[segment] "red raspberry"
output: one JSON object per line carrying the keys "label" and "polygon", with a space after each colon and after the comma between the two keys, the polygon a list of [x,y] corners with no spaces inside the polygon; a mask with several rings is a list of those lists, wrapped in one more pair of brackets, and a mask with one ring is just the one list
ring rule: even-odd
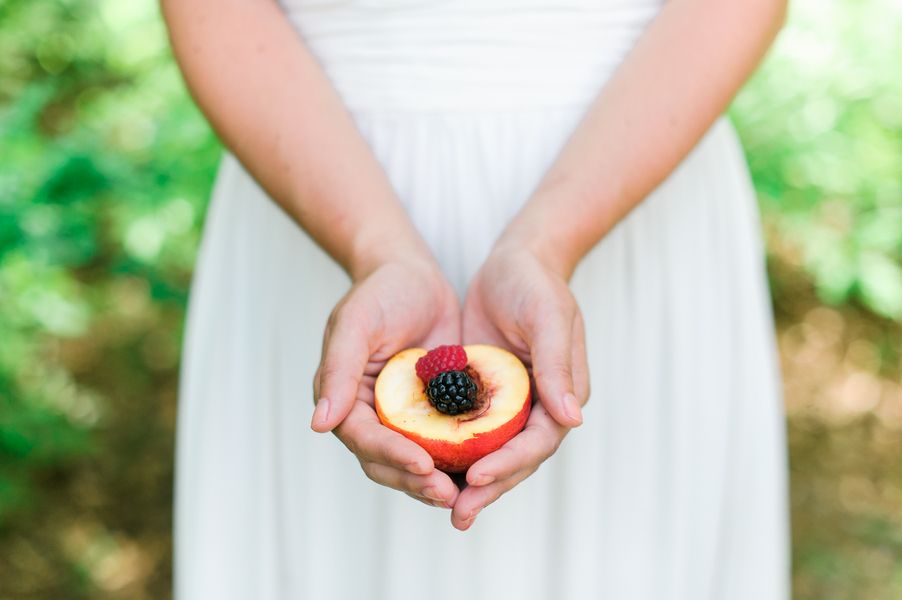
{"label": "red raspberry", "polygon": [[451,371],[458,371],[462,370],[466,367],[468,360],[466,353],[463,347],[459,345],[442,345],[431,350],[425,355],[418,359],[415,367],[418,377],[422,380],[424,384],[428,384],[430,380],[442,372]]}

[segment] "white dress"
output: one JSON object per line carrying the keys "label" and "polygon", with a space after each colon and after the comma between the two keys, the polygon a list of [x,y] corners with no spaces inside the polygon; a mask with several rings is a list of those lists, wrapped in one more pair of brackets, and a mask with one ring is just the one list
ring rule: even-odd
{"label": "white dress", "polygon": [[[584,412],[585,422],[536,473],[485,511],[467,533],[452,529],[447,511],[425,506],[365,478],[356,460],[335,437],[311,432],[312,383],[327,314],[349,286],[345,274],[265,195],[232,156],[225,156],[214,190],[191,296],[184,352],[177,448],[176,513],[176,600],[409,600],[502,600],[783,600],[788,598],[787,473],[778,371],[756,204],[741,149],[729,121],[721,118],[670,177],[606,237],[582,262],[571,283],[585,316],[593,394]],[[282,0],[284,10],[324,67],[450,280],[461,294],[499,232],[527,198],[598,91],[661,7],[656,0]]]}

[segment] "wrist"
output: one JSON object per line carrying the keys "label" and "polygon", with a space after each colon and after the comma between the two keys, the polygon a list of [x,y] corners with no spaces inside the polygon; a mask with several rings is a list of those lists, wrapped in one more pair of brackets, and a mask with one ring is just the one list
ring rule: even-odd
{"label": "wrist", "polygon": [[620,180],[614,177],[607,177],[603,186],[594,184],[584,178],[573,174],[567,175],[567,171],[559,168],[557,173],[549,173],[535,190],[526,204],[504,232],[499,242],[519,246],[529,250],[542,264],[568,281],[582,258],[610,231],[623,215],[618,208],[627,205],[625,191]]}
{"label": "wrist", "polygon": [[536,221],[529,219],[518,218],[508,226],[499,238],[494,247],[492,252],[526,251],[547,269],[559,276],[565,281],[569,281],[582,255],[566,238],[560,239],[545,227],[540,226],[541,220]]}
{"label": "wrist", "polygon": [[384,265],[392,263],[403,263],[425,271],[438,270],[438,266],[425,243],[416,232],[396,232],[366,233],[355,236],[352,250],[348,262],[345,266],[346,270],[354,282],[360,281]]}

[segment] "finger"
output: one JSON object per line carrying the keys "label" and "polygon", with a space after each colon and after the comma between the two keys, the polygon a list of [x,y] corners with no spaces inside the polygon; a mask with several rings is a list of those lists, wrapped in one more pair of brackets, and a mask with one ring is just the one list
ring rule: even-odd
{"label": "finger", "polygon": [[320,432],[326,432],[331,430],[344,420],[352,408],[357,397],[357,392],[369,358],[369,345],[365,328],[358,325],[354,316],[345,307],[338,310],[334,317],[334,322],[329,329],[318,374],[320,393],[311,422],[311,429]]}
{"label": "finger", "polygon": [[471,527],[477,516],[484,508],[495,501],[533,473],[539,466],[535,466],[525,470],[519,471],[512,477],[488,485],[476,487],[468,487],[460,493],[453,507],[451,517],[452,526],[464,532]]}
{"label": "finger", "polygon": [[484,457],[472,465],[467,473],[467,483],[472,486],[482,486],[509,478],[521,470],[537,467],[556,452],[567,430],[552,419],[540,404],[535,406],[525,429],[500,448]]}
{"label": "finger", "polygon": [[581,411],[574,392],[571,360],[572,356],[572,320],[565,317],[560,310],[554,310],[545,318],[534,322],[533,331],[524,332],[529,344],[533,373],[540,402],[544,405],[555,420],[562,425],[574,427],[582,423]]}
{"label": "finger", "polygon": [[442,508],[452,508],[443,502],[431,500],[425,497],[418,496],[412,493],[404,492],[407,496],[413,499],[426,505],[431,507]]}
{"label": "finger", "polygon": [[585,329],[584,323],[582,315],[578,312],[574,320],[572,337],[573,341],[571,362],[574,390],[578,401],[581,406],[585,405],[588,401],[591,389],[589,369],[587,357]]}
{"label": "finger", "polygon": [[368,375],[364,375],[361,380],[357,392],[357,400],[365,403],[372,407],[375,407],[375,395],[374,391],[375,387],[376,376]]}
{"label": "finger", "polygon": [[420,446],[396,432],[387,428],[381,424],[371,406],[363,402],[356,402],[348,416],[333,432],[362,462],[374,462],[413,473],[424,475],[434,471],[434,462],[430,455]]}
{"label": "finger", "polygon": [[451,508],[458,497],[458,492],[457,488],[446,474],[437,470],[427,475],[418,475],[377,463],[362,463],[363,470],[370,479],[380,484],[406,493],[414,496],[438,503],[444,507]]}
{"label": "finger", "polygon": [[326,356],[326,351],[329,346],[329,341],[331,338],[336,318],[338,308],[336,308],[329,316],[326,324],[321,346],[321,359],[314,376],[314,404],[316,405],[317,401],[321,396],[320,392],[321,386],[322,358]]}
{"label": "finger", "polygon": [[444,315],[441,315],[431,330],[422,342],[423,347],[427,349],[431,349],[443,344],[460,344],[462,339],[461,334],[461,315],[459,306],[454,304],[445,309]]}

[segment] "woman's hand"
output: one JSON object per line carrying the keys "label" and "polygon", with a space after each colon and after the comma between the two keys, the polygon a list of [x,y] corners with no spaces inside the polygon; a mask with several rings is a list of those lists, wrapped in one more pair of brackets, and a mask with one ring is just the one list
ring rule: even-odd
{"label": "woman's hand", "polygon": [[402,491],[430,505],[451,508],[458,497],[458,488],[446,474],[436,469],[430,455],[415,443],[381,424],[374,409],[374,386],[376,377],[388,359],[400,350],[414,346],[433,347],[443,343],[460,343],[460,312],[458,298],[433,261],[414,259],[384,262],[361,276],[334,309],[326,326],[321,362],[314,378],[314,395],[318,399],[310,427],[319,432],[334,431],[335,435],[356,455],[366,475],[375,482]]}
{"label": "woman's hand", "polygon": [[501,448],[478,461],[468,469],[466,477],[469,486],[462,491],[454,506],[452,524],[463,531],[471,525],[478,512],[537,470],[540,464],[555,452],[569,429],[582,424],[581,405],[588,400],[589,384],[584,328],[581,313],[563,275],[541,261],[533,252],[522,245],[499,243],[473,280],[468,291],[463,314],[463,337],[465,343],[488,343],[507,348],[523,360],[533,377],[539,402],[534,405],[524,430]]}

